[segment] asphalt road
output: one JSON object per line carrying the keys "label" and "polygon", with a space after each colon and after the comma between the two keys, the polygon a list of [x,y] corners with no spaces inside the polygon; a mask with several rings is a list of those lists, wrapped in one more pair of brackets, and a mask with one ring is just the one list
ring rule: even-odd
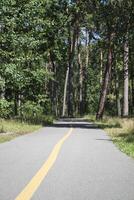
{"label": "asphalt road", "polygon": [[[34,133],[19,137],[7,143],[0,144],[0,200],[14,200],[17,198],[21,200],[27,200],[29,197],[29,190],[26,192],[27,198],[20,198],[19,194],[25,189],[31,180],[31,192],[36,184],[36,189],[32,196],[31,200],[134,200],[134,160],[128,157],[117,149],[110,139],[103,130],[98,129],[92,124],[79,120],[67,121],[59,121],[52,127],[46,127]],[[39,177],[38,172],[41,168],[41,173]],[[40,185],[35,183],[40,181]],[[53,150],[53,155],[50,155]],[[60,146],[55,147],[56,144]],[[35,176],[37,179],[33,180]],[[44,163],[48,160],[47,164]]]}

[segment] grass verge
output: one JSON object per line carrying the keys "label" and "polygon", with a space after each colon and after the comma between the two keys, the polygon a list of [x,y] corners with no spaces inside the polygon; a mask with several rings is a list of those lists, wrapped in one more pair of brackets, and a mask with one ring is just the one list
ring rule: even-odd
{"label": "grass verge", "polygon": [[98,125],[99,128],[103,128],[108,134],[112,139],[112,140],[121,151],[134,158],[134,118],[122,118],[112,117],[114,118],[108,117],[104,117],[104,119],[102,120],[97,121],[95,120],[95,116],[86,116],[85,118],[89,120],[89,121],[93,121],[94,123]]}
{"label": "grass verge", "polygon": [[33,132],[33,131],[37,130],[43,126],[41,125],[37,125],[29,124],[24,122],[20,122],[15,120],[8,120],[0,119],[0,143],[1,143],[12,140],[13,139],[18,136]]}

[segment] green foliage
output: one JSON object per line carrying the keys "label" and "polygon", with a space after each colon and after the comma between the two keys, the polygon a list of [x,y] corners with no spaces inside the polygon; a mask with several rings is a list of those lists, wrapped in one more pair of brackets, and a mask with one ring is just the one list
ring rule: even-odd
{"label": "green foliage", "polygon": [[54,117],[49,115],[44,115],[40,116],[40,121],[42,125],[52,125],[54,120]]}
{"label": "green foliage", "polygon": [[19,136],[30,133],[37,130],[42,127],[41,125],[29,124],[25,122],[23,122],[23,123],[17,120],[7,120],[1,119],[0,122],[0,133],[1,131],[0,138],[0,143],[12,140],[13,139],[18,136]]}
{"label": "green foliage", "polygon": [[43,107],[36,103],[31,101],[28,101],[22,105],[20,109],[21,115],[21,120],[31,123],[37,124],[41,124],[45,125],[48,124],[52,124],[53,120],[53,117],[48,115],[48,116],[45,115],[43,111],[44,109]]}
{"label": "green foliage", "polygon": [[21,115],[22,120],[35,123],[38,123],[40,119],[40,115],[41,117],[43,113],[43,109],[39,104],[38,106],[35,102],[29,101],[28,101],[22,105],[20,109]]}
{"label": "green foliage", "polygon": [[[33,117],[38,121],[39,115],[42,115],[41,111],[46,114],[61,115],[62,110],[64,87],[66,72],[70,57],[70,48],[74,38],[79,40],[80,45],[81,61],[83,68],[83,103],[83,112],[92,113],[96,112],[98,105],[100,93],[100,79],[102,75],[100,72],[100,49],[103,49],[103,72],[107,61],[108,33],[114,31],[115,35],[113,40],[115,53],[114,57],[117,62],[113,64],[116,68],[119,79],[119,91],[122,98],[123,90],[123,49],[122,45],[127,31],[129,36],[130,52],[132,55],[133,45],[133,10],[132,1],[108,1],[104,3],[104,1],[75,1],[64,0],[60,1],[54,0],[49,0],[45,1],[41,0],[24,0],[20,1],[16,0],[1,0],[0,5],[1,10],[0,13],[1,22],[0,29],[0,41],[1,45],[0,54],[0,98],[5,98],[14,103],[14,108],[12,105],[12,112],[17,115],[20,105],[24,110],[24,119]],[[74,61],[72,65],[71,80],[72,88],[71,95],[67,92],[67,107],[68,109],[69,95],[73,97],[71,101],[74,115],[79,113],[80,101],[79,97],[80,87],[80,71],[78,63],[78,57],[77,40],[75,43]],[[112,75],[112,79],[108,94],[108,100],[106,104],[106,113],[113,115],[117,113],[115,87],[115,79]],[[31,101],[31,108],[28,104],[30,110],[26,111],[23,107],[23,102]],[[9,117],[11,113],[2,112],[1,117]],[[86,63],[87,49],[88,47],[89,64]],[[130,88],[132,88],[133,71],[133,69],[130,82]],[[134,62],[131,54],[130,59],[132,67]],[[129,94],[130,101],[133,102],[133,95]],[[34,117],[31,112],[36,112]],[[88,39],[86,36],[86,30],[88,34]],[[5,109],[9,110],[8,105]],[[37,109],[34,110],[34,104]],[[68,85],[68,91],[70,86]],[[40,111],[40,106],[42,107]]]}
{"label": "green foliage", "polygon": [[98,57],[99,59],[99,54],[100,52],[96,50],[97,46],[98,45],[94,46],[93,47],[91,50],[90,55],[92,59],[91,60],[89,64],[91,64],[88,66],[87,81],[87,96],[88,108],[88,112],[86,113],[95,114],[96,112],[98,107],[98,103],[99,99],[101,86],[100,82],[101,76],[100,67],[98,63],[99,63]]}
{"label": "green foliage", "polygon": [[36,100],[39,105],[41,105],[41,106],[43,109],[43,113],[50,115],[51,113],[51,104],[50,100],[47,95],[38,95]]}
{"label": "green foliage", "polygon": [[105,117],[101,120],[97,120],[96,121],[95,116],[89,115],[84,118],[91,122],[92,121],[99,127],[97,128],[101,128],[105,130],[111,138],[112,140],[121,151],[134,158],[134,118],[125,118],[113,117],[103,116]]}
{"label": "green foliage", "polygon": [[0,118],[8,118],[12,116],[13,112],[12,107],[12,103],[7,101],[8,100],[2,99],[0,99]]}

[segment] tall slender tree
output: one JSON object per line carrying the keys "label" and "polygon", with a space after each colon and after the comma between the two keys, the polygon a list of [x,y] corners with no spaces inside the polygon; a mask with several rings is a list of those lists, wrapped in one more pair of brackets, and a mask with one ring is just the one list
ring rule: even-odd
{"label": "tall slender tree", "polygon": [[128,116],[129,112],[128,96],[129,82],[128,66],[129,56],[129,50],[128,39],[128,35],[125,39],[124,44],[124,87],[123,102],[123,116],[126,117]]}

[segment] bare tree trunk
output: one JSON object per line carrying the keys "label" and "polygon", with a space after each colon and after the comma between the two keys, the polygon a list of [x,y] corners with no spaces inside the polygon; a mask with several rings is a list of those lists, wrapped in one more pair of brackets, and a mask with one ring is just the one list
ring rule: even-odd
{"label": "bare tree trunk", "polygon": [[79,52],[78,57],[78,61],[79,59],[78,63],[79,61],[80,71],[80,92],[79,96],[80,106],[80,116],[83,112],[83,69],[81,61],[81,56]]}
{"label": "bare tree trunk", "polygon": [[115,51],[114,53],[114,57],[113,55],[114,59],[113,58],[114,62],[114,66],[115,80],[115,89],[116,97],[116,101],[117,111],[116,109],[118,117],[121,117],[121,107],[120,96],[120,92],[119,77],[119,73],[117,65],[117,55]]}
{"label": "bare tree trunk", "polygon": [[129,83],[128,73],[128,69],[129,55],[129,51],[128,38],[126,38],[124,45],[124,88],[123,103],[123,116],[126,117],[129,115],[129,109],[128,94],[128,83],[129,85],[128,81]]}
{"label": "bare tree trunk", "polygon": [[78,59],[79,73],[79,111],[80,115],[83,114],[83,68],[81,58],[80,46],[79,35],[77,38],[77,45],[78,55]]}
{"label": "bare tree trunk", "polygon": [[134,64],[133,50],[132,48],[129,48],[129,56],[130,70],[129,75],[130,73],[130,103],[129,101],[130,107],[131,109],[129,115],[130,113],[133,117],[134,111],[134,71],[133,62]]}
{"label": "bare tree trunk", "polygon": [[86,31],[86,70],[88,68],[89,60],[89,34],[87,29]]}
{"label": "bare tree trunk", "polygon": [[101,91],[99,103],[98,110],[96,115],[96,119],[101,119],[103,117],[105,102],[106,102],[106,98],[109,84],[111,75],[112,61],[112,40],[113,36],[112,32],[109,36],[109,40],[108,43],[109,41],[108,53],[107,64],[105,69],[104,78]]}
{"label": "bare tree trunk", "polygon": [[118,73],[116,70],[116,84],[115,82],[116,88],[116,95],[117,109],[117,113],[120,118],[121,115],[121,105],[120,101],[119,88],[119,82]]}
{"label": "bare tree trunk", "polygon": [[83,94],[83,113],[86,113],[87,109],[87,100],[86,102],[87,96],[87,77],[88,79],[87,75],[89,63],[89,55],[90,45],[89,47],[90,42],[89,37],[89,33],[87,29],[86,32],[86,40],[85,44],[86,48],[86,53],[85,66],[83,66],[83,89],[84,87],[83,91],[84,89]]}
{"label": "bare tree trunk", "polygon": [[72,108],[72,68],[74,57],[75,52],[75,48],[77,32],[77,28],[75,25],[73,31],[73,36],[71,36],[71,32],[70,28],[72,27],[69,27],[69,34],[68,41],[69,45],[68,52],[68,66],[67,68],[65,82],[64,87],[64,91],[63,106],[62,115],[63,117],[65,116],[67,105],[66,107],[67,91],[67,86],[68,88],[68,116],[72,116],[72,111],[73,113]]}
{"label": "bare tree trunk", "polygon": [[[132,95],[132,116],[134,114],[134,72],[133,69],[132,69],[132,78],[131,78],[131,95]],[[132,68],[132,67],[131,67]]]}
{"label": "bare tree trunk", "polygon": [[66,75],[64,87],[64,93],[63,104],[62,117],[65,117],[66,111],[66,105],[67,91],[67,87],[69,76],[69,67],[67,67]]}
{"label": "bare tree trunk", "polygon": [[[69,33],[68,40],[68,66],[66,74],[66,78],[64,88],[64,92],[63,109],[63,117],[65,114],[65,108],[67,93],[67,84],[68,86],[68,116],[73,116],[73,85],[73,81],[72,77],[73,75],[72,71],[74,58],[75,54],[75,50],[76,44],[77,35],[79,32],[79,12],[75,12],[74,15],[74,20],[70,23],[68,25],[68,35]],[[77,0],[76,2],[77,6],[80,2],[80,0]],[[68,10],[67,11],[68,13]]]}
{"label": "bare tree trunk", "polygon": [[70,42],[69,58],[69,79],[68,84],[69,82],[68,89],[68,116],[71,116],[72,118],[73,114],[73,98],[72,94],[73,88],[73,82],[72,75],[73,77],[72,73],[73,63],[75,54],[76,38],[77,40],[78,28],[76,23],[73,28],[72,34],[72,38],[71,35],[71,31],[70,33],[69,44]]}
{"label": "bare tree trunk", "polygon": [[102,49],[101,47],[100,54],[100,83],[102,86],[103,74],[103,54]]}
{"label": "bare tree trunk", "polygon": [[53,58],[53,52],[50,51],[49,55],[49,59],[51,71],[54,75],[53,78],[55,79],[50,81],[51,96],[51,103],[52,111],[56,116],[56,86],[57,82],[55,81],[56,77],[56,65]]}
{"label": "bare tree trunk", "polygon": [[[72,48],[72,47],[71,32],[70,27],[69,25],[68,30],[69,35],[68,40],[68,45],[69,43],[68,52],[68,65],[67,63],[68,67],[67,65],[66,76],[64,86],[64,91],[63,104],[62,117],[65,117],[67,108],[67,89],[68,87],[70,91],[70,71],[71,65],[70,60]],[[70,102],[69,103],[68,107],[70,107]],[[70,92],[69,90],[69,94],[70,96]],[[70,98],[69,96],[69,102],[70,100]],[[69,88],[68,86],[69,84]]]}
{"label": "bare tree trunk", "polygon": [[15,91],[14,98],[14,113],[16,117],[18,114],[18,91]]}
{"label": "bare tree trunk", "polygon": [[2,83],[0,97],[1,99],[5,99],[5,79],[0,76],[0,80]]}
{"label": "bare tree trunk", "polygon": [[21,115],[20,110],[21,104],[22,96],[19,92],[18,97],[18,115],[20,116]]}

